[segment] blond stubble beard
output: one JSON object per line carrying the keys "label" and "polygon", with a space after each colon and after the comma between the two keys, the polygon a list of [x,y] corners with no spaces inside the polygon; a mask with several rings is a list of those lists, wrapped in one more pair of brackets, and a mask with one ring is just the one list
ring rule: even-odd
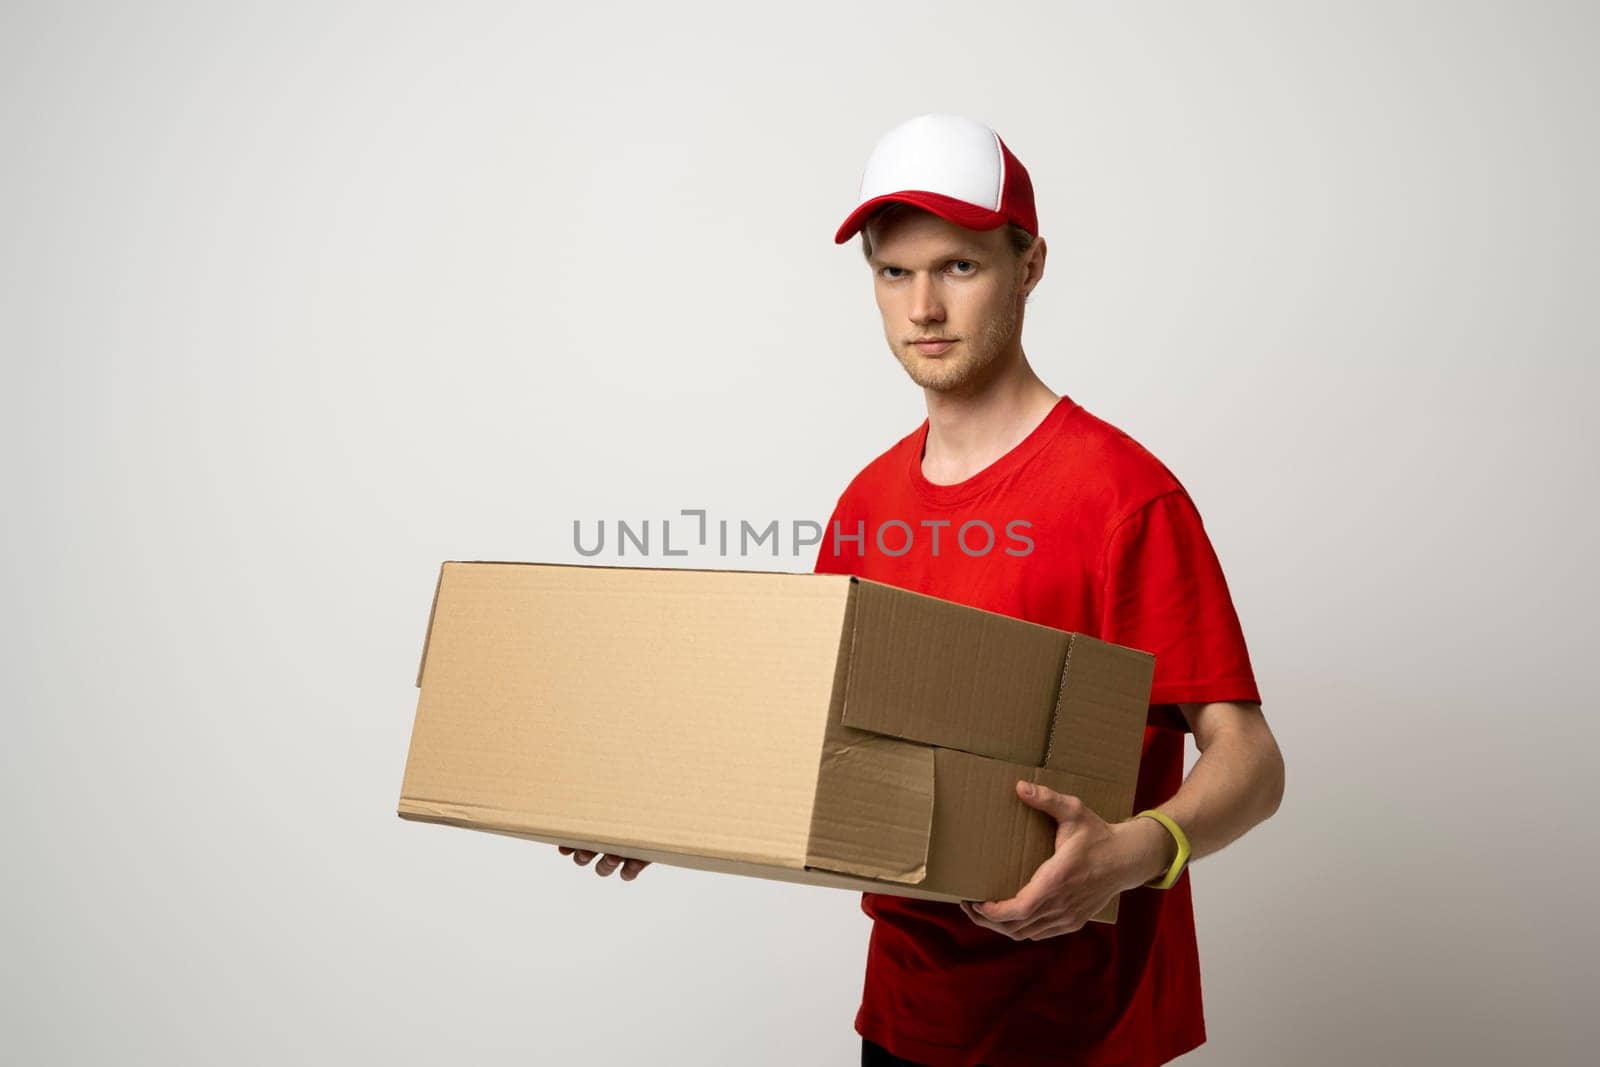
{"label": "blond stubble beard", "polygon": [[1017,298],[1020,278],[1013,281],[1003,314],[987,322],[976,339],[964,338],[962,354],[954,359],[947,358],[930,363],[914,355],[914,346],[891,345],[891,349],[907,373],[919,387],[943,393],[958,393],[969,390],[980,383],[1012,340],[1017,330],[1018,318]]}

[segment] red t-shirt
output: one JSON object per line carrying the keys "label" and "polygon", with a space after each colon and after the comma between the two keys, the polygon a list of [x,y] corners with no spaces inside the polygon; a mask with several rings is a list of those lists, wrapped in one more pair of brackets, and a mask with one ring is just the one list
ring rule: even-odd
{"label": "red t-shirt", "polygon": [[[961,484],[934,485],[920,471],[927,420],[858,473],[841,496],[824,534],[815,571],[853,574],[1155,653],[1155,673],[1134,812],[1167,802],[1182,784],[1186,725],[1177,702],[1260,701],[1245,643],[1219,562],[1193,503],[1173,473],[1128,435],[1063,395],[1040,425],[1007,454]],[[1188,870],[1168,891],[1138,887],[1122,893],[1117,924],[1090,922],[1076,932],[1038,941],[1017,941],[970,921],[956,904],[864,893],[861,907],[874,920],[856,1030],[898,1056],[938,1067],[1090,1067],[1142,1067],[1166,1062],[1206,1040]]]}

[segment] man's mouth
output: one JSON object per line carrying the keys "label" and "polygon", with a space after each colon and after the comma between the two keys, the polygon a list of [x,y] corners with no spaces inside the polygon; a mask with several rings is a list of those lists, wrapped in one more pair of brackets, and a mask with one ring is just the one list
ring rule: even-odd
{"label": "man's mouth", "polygon": [[936,354],[945,350],[957,341],[953,339],[936,338],[932,339],[915,340],[911,343],[925,354]]}

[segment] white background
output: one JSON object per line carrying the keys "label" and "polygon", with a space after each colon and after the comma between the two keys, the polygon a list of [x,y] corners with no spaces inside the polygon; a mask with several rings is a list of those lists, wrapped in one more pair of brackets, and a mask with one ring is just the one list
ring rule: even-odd
{"label": "white background", "polygon": [[[1225,567],[1289,777],[1278,816],[1192,869],[1209,1037],[1192,1064],[1578,1063],[1596,1044],[1593,791],[1596,432],[1586,419],[1596,386],[1596,14],[1584,3],[1262,3],[812,5],[777,15],[748,5],[7,4],[0,16],[0,453],[4,505],[0,893],[0,1046],[18,1063],[852,1063],[867,925],[855,894],[654,867],[633,883],[598,879],[543,846],[396,818],[428,604],[441,559],[574,560],[571,520],[657,518],[704,506],[716,517],[823,521],[849,477],[923,418],[922,397],[888,353],[858,247],[831,243],[875,138],[912,114],[949,110],[991,123],[1031,170],[1050,259],[1027,313],[1024,347],[1045,380],[1154,450],[1191,489]],[[808,570],[808,553],[707,564]]]}

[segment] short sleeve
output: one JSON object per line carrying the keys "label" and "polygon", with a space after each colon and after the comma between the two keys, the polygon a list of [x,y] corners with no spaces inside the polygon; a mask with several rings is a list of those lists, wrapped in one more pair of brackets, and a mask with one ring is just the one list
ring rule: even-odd
{"label": "short sleeve", "polygon": [[1221,566],[1195,506],[1181,487],[1158,496],[1121,521],[1109,535],[1103,559],[1102,639],[1153,653],[1156,657],[1151,705],[1173,705],[1152,716],[1152,724],[1188,729],[1175,704],[1225,701],[1260,702],[1260,698],[1243,635]]}

